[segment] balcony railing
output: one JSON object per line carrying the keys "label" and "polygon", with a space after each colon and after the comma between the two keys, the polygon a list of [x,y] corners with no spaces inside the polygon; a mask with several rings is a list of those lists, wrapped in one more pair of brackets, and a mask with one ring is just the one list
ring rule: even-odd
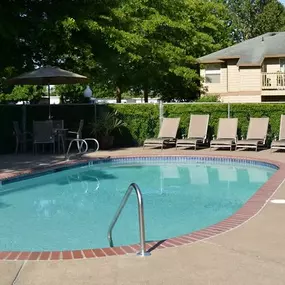
{"label": "balcony railing", "polygon": [[262,75],[262,89],[265,90],[285,90],[285,73],[281,72],[273,73],[269,73],[263,72]]}

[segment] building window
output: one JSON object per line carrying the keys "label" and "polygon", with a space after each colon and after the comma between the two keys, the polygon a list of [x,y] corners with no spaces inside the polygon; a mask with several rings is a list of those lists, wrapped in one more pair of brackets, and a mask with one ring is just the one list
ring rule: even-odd
{"label": "building window", "polygon": [[210,64],[212,65],[207,65],[205,68],[205,83],[220,83],[221,77],[221,69],[219,64]]}

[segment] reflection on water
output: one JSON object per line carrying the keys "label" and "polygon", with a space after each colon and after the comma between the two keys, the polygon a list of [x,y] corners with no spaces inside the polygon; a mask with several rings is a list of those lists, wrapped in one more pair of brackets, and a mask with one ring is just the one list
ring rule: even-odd
{"label": "reflection on water", "polygon": [[61,212],[61,211],[56,202],[56,200],[48,200],[42,199],[40,200],[35,200],[34,203],[36,210],[37,214],[44,217],[49,218],[54,215]]}
{"label": "reflection on water", "polygon": [[[148,180],[147,184],[139,183],[144,195],[153,195],[157,194],[161,195],[165,193],[173,193],[181,191],[181,187],[188,189],[195,187],[203,188],[204,187],[221,188],[226,186],[228,190],[232,183],[242,186],[251,183],[260,186],[267,181],[272,174],[271,170],[267,171],[263,168],[254,167],[250,168],[228,165],[210,165],[198,164],[189,166],[187,165],[176,165],[170,164],[157,166],[153,167],[153,175],[152,179]],[[44,195],[40,197],[35,196],[33,203],[38,217],[42,216],[46,218],[62,214],[70,209],[65,207],[68,204],[67,199],[74,201],[72,204],[73,210],[77,209],[79,210],[86,209],[87,205],[90,205],[90,199],[94,201],[96,197],[95,193],[100,191],[100,182],[99,178],[101,174],[98,169],[94,170],[85,169],[85,171],[74,173],[70,175],[66,175],[57,181],[58,185],[62,185],[57,193],[59,197],[49,199]],[[128,183],[121,183],[117,180],[113,187],[120,190],[118,192],[125,193]],[[106,173],[103,176],[106,181],[114,179],[114,176]],[[122,167],[116,166],[117,170],[125,172],[132,167]],[[0,201],[0,209],[10,207],[10,204],[4,203]],[[29,185],[20,188],[29,190]],[[136,167],[136,171],[142,171],[141,167]],[[125,175],[119,175],[122,181]]]}
{"label": "reflection on water", "polygon": [[[86,172],[70,175],[64,176],[68,183],[61,183],[69,186],[68,195],[66,192],[66,188],[62,187],[62,192],[60,193],[64,196],[66,195],[68,198],[74,200],[73,207],[78,209],[82,209],[86,207],[86,201],[90,200],[91,195],[94,200],[93,194],[99,190],[100,186],[100,182],[98,178],[94,175],[94,171],[86,171]],[[66,200],[60,199],[52,199],[40,198],[34,200],[34,204],[36,208],[37,216],[43,216],[47,218],[63,213],[66,204]]]}
{"label": "reflection on water", "polygon": [[216,168],[218,173],[218,177],[219,181],[224,182],[235,182],[238,180],[237,169],[236,167],[227,165],[222,165]]}
{"label": "reflection on water", "polygon": [[257,168],[253,168],[249,170],[248,169],[248,173],[249,181],[252,183],[264,183],[268,180],[269,176],[268,177],[268,172],[264,171],[264,169]]}
{"label": "reflection on water", "polygon": [[191,184],[209,184],[209,180],[208,167],[204,165],[197,165],[194,167],[188,168],[188,170],[190,173],[190,178]]}
{"label": "reflection on water", "polygon": [[[73,187],[74,183],[78,182],[81,184],[81,188],[84,189],[84,193],[87,193],[91,191],[98,191],[98,190],[100,186],[100,182],[96,175],[96,172],[94,171],[87,171],[89,172],[75,174],[73,175],[67,176],[66,178],[71,189],[73,189]],[[92,189],[89,188],[90,184],[90,181],[94,182],[95,181],[96,183],[94,188],[94,185],[92,182]]]}
{"label": "reflection on water", "polygon": [[234,183],[242,185],[248,184],[248,183],[260,185],[264,184],[270,177],[273,174],[272,169],[267,169],[260,167],[251,167],[227,165],[208,165],[198,164],[196,165],[191,165],[190,167],[183,165],[160,166],[160,194],[164,191],[174,191],[177,185],[181,185],[181,181],[187,181],[188,186],[199,186],[197,187],[207,186],[216,187],[224,185],[225,182],[229,188],[230,183]]}
{"label": "reflection on water", "polygon": [[[144,200],[147,239],[156,240],[173,236],[196,230],[217,222],[231,215],[240,208],[276,170],[259,167],[193,163],[173,163],[159,161],[155,164],[147,164],[122,166],[118,165],[96,165],[59,172],[44,176],[5,185],[0,190],[0,215],[6,219],[0,219],[0,250],[43,250],[87,248],[102,247],[108,246],[106,235],[110,223],[130,183],[135,182],[141,188]],[[139,240],[137,224],[137,201],[134,191],[125,207],[114,231],[114,236],[118,245],[135,243]]]}

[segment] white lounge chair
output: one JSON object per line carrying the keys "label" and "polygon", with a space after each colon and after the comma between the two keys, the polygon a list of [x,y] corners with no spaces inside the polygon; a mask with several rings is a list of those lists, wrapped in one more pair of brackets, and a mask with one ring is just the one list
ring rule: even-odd
{"label": "white lounge chair", "polygon": [[191,114],[190,119],[189,125],[188,134],[186,139],[178,139],[176,142],[176,148],[179,147],[193,147],[196,151],[197,145],[201,145],[205,144],[207,136],[208,125],[209,119],[209,115],[197,115]]}
{"label": "white lounge chair", "polygon": [[157,138],[153,138],[147,139],[144,141],[143,148],[146,147],[161,147],[162,150],[164,146],[169,145],[174,145],[175,147],[176,141],[176,137],[179,125],[180,119],[181,118],[164,118]]}

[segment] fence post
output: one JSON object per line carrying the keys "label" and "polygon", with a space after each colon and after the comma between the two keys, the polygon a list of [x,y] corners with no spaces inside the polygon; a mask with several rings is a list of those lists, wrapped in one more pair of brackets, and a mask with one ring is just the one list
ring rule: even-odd
{"label": "fence post", "polygon": [[228,101],[228,118],[232,117],[230,115],[230,103]]}
{"label": "fence post", "polygon": [[[97,120],[97,103],[95,97],[93,102],[94,104],[94,123],[96,126]],[[95,132],[96,132],[94,135],[96,139],[97,137],[97,133],[95,128]]]}
{"label": "fence post", "polygon": [[159,117],[160,129],[162,125],[163,115],[164,115],[163,108],[163,101],[161,100],[159,100]]}
{"label": "fence post", "polygon": [[27,118],[26,113],[26,105],[27,104],[23,103],[22,108],[22,130],[24,134],[23,141],[23,149],[25,153],[26,151],[27,146],[26,143],[26,116]]}

